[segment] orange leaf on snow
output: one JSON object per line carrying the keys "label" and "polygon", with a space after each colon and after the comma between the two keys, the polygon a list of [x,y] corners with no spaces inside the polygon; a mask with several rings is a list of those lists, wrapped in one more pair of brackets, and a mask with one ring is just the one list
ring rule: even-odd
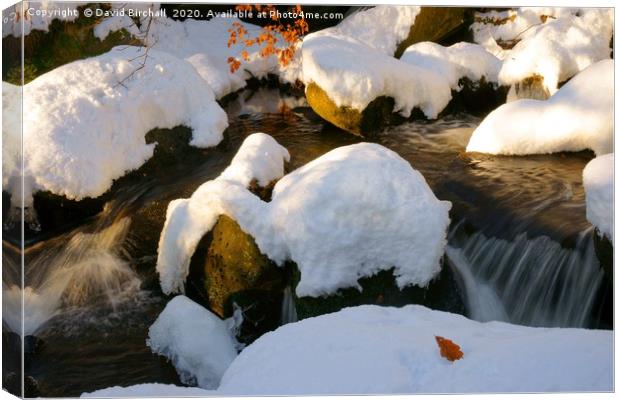
{"label": "orange leaf on snow", "polygon": [[460,359],[463,357],[463,353],[458,345],[448,339],[439,336],[435,336],[436,341],[440,350],[440,355],[448,360],[452,362]]}

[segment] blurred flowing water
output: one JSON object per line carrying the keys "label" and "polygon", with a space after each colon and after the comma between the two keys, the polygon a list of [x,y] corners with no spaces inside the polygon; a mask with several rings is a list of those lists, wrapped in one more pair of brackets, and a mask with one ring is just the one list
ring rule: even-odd
{"label": "blurred flowing water", "polygon": [[[214,148],[180,155],[183,160],[120,180],[113,189],[113,195],[100,214],[28,242],[25,251],[25,292],[19,289],[19,253],[9,241],[3,240],[4,332],[18,330],[22,294],[25,300],[26,334],[33,334],[44,343],[28,360],[25,372],[37,380],[41,396],[72,396],[110,386],[155,382],[181,384],[173,368],[164,358],[153,355],[145,343],[149,327],[169,299],[160,292],[155,266],[157,242],[169,200],[188,196],[202,183],[217,176],[229,163],[246,135],[260,131],[272,135],[291,152],[290,171],[333,149],[362,141],[322,121],[306,106],[303,99],[286,96],[271,88],[242,92],[226,106],[230,124],[222,144]],[[447,259],[462,285],[470,317],[479,320],[501,320],[530,325],[595,327],[600,325],[600,289],[604,278],[593,250],[592,230],[585,218],[585,203],[581,177],[582,169],[593,155],[587,152],[523,157],[505,157],[463,153],[468,140],[479,119],[466,115],[454,115],[435,121],[413,122],[386,129],[375,141],[399,153],[423,174],[438,198],[453,202]],[[290,286],[285,294],[281,314],[283,324],[297,320]],[[177,128],[167,133],[190,135],[186,129]]]}

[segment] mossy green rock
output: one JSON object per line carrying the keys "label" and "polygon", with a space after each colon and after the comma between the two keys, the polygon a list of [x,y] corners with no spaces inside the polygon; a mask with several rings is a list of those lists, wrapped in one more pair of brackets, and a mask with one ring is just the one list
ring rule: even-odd
{"label": "mossy green rock", "polygon": [[265,255],[261,253],[253,238],[242,230],[238,223],[227,216],[222,215],[218,219],[213,229],[201,241],[191,260],[190,270],[195,273],[199,270],[202,274],[202,280],[199,284],[200,290],[208,301],[209,308],[221,317],[226,318],[233,314],[230,300],[231,296],[244,292],[253,291],[262,291],[273,292],[275,296],[281,295],[285,282],[285,272]]}
{"label": "mossy green rock", "polygon": [[406,39],[399,44],[395,53],[395,58],[400,58],[406,48],[416,43],[427,41],[436,42],[440,41],[458,29],[464,24],[466,9],[458,7],[422,7],[421,11],[416,17],[414,25],[411,26],[409,34]]}
{"label": "mossy green rock", "polygon": [[[393,274],[393,270],[384,270],[371,277],[363,278],[358,281],[363,290],[359,291],[355,288],[349,288],[341,290],[335,295],[324,297],[300,297],[294,296],[295,305],[298,317],[302,319],[335,312],[343,308],[369,304],[400,307],[409,304],[420,304],[433,309],[447,311],[460,314],[466,314],[465,306],[459,286],[448,265],[444,264],[440,273],[426,288],[415,286],[409,286],[400,290],[396,284]],[[300,274],[298,269],[294,265],[293,270],[294,287],[299,282]]]}
{"label": "mossy green rock", "polygon": [[389,122],[393,111],[394,101],[392,98],[384,97],[380,97],[374,100],[362,111],[346,106],[337,106],[334,102],[322,88],[315,83],[311,83],[306,86],[306,99],[311,108],[320,116],[325,120],[338,127],[348,132],[365,137],[373,136],[384,126]]}

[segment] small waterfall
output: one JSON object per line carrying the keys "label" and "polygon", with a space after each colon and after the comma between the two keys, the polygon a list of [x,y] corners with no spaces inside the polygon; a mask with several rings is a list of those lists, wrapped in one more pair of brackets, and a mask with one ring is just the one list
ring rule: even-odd
{"label": "small waterfall", "polygon": [[534,326],[587,327],[591,322],[591,315],[597,299],[596,295],[603,279],[603,272],[600,268],[592,243],[592,229],[581,232],[574,248],[565,248],[548,237],[528,238],[524,232],[511,241],[495,238],[488,238],[480,231],[468,237],[459,233],[460,225],[451,232],[447,252],[448,261],[461,278],[466,292],[469,312],[472,318],[483,321],[494,320],[507,321],[518,324]]}
{"label": "small waterfall", "polygon": [[472,269],[467,259],[461,250],[447,245],[446,252],[447,259],[451,268],[461,277],[467,297],[466,300],[470,318],[481,322],[494,321],[501,321],[508,322],[509,320],[503,305],[502,301],[492,286],[487,283],[476,280],[472,272]]}
{"label": "small waterfall", "polygon": [[[123,246],[130,224],[130,218],[124,218],[95,233],[72,232],[48,243],[37,245],[46,248],[33,255],[29,250],[25,254],[26,274],[24,291],[18,286],[3,282],[3,301],[8,303],[7,310],[20,310],[19,304],[23,295],[24,307],[24,334],[34,334],[49,320],[62,311],[93,305],[99,307],[106,305],[114,308],[123,301],[137,292],[140,287],[140,279],[121,256],[123,252]],[[21,315],[4,315],[3,320],[13,331],[20,332]]]}
{"label": "small waterfall", "polygon": [[282,325],[290,323],[297,322],[298,320],[297,314],[291,287],[287,286],[284,291],[281,312],[281,321]]}

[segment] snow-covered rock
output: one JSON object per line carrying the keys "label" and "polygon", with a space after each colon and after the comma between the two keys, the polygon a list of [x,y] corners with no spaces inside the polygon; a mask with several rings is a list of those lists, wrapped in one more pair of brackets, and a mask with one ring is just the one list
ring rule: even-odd
{"label": "snow-covered rock", "polygon": [[153,352],[169,358],[176,369],[183,383],[198,386],[205,389],[214,389],[218,387],[221,378],[228,367],[237,355],[236,343],[230,331],[227,323],[206,309],[184,296],[177,296],[170,301],[150,328],[147,343]]}
{"label": "snow-covered rock", "polygon": [[82,393],[80,397],[85,398],[103,398],[120,397],[124,398],[143,397],[151,398],[162,397],[201,397],[216,396],[217,392],[211,390],[207,390],[195,387],[189,387],[177,386],[172,384],[152,383],[146,383],[125,387],[117,386],[96,390],[92,392],[88,392]]}
{"label": "snow-covered rock", "polygon": [[510,51],[510,55],[505,59],[499,74],[499,80],[502,85],[512,85],[532,76],[542,76],[543,85],[551,95],[557,91],[558,83],[568,79],[597,61],[609,58],[611,52],[610,43],[613,32],[613,9],[593,9],[581,11],[579,16],[568,15],[532,28],[532,33],[521,41]]}
{"label": "snow-covered rock", "polygon": [[614,205],[613,198],[614,192],[613,188],[614,182],[614,153],[610,153],[602,156],[596,157],[587,164],[583,172],[583,182],[586,195],[586,215],[588,220],[605,236],[613,242],[613,225]]}
{"label": "snow-covered rock", "polygon": [[[437,200],[421,174],[395,153],[377,144],[362,143],[335,149],[284,177],[275,185],[271,202],[264,203],[243,186],[220,178],[205,183],[188,199],[175,200],[169,204],[165,226],[161,234],[157,266],[162,287],[165,293],[182,291],[188,272],[189,261],[203,235],[211,230],[219,215],[224,214],[234,219],[242,229],[253,237],[261,251],[278,264],[290,259],[297,263],[302,276],[296,291],[299,296],[318,296],[332,293],[341,288],[358,286],[357,280],[382,270],[395,268],[396,281],[400,288],[409,285],[425,286],[440,270],[440,261],[446,241],[450,203]],[[282,153],[277,153],[276,159],[282,161]]]}
{"label": "snow-covered rock", "polygon": [[266,204],[247,190],[248,184],[255,178],[259,183],[270,182],[281,177],[284,173],[284,162],[290,159],[289,152],[270,136],[263,133],[255,133],[246,138],[229,166],[219,177],[200,186],[189,199],[179,199],[171,201],[167,208],[166,219],[160,237],[156,267],[164,293],[176,293],[184,291],[184,283],[189,271],[190,260],[202,236],[211,230],[220,215],[227,215],[239,222],[237,212],[244,212],[247,218],[261,218],[261,208]]}
{"label": "snow-covered rock", "polygon": [[[412,305],[401,308],[360,306],[282,326],[274,332],[267,333],[242,351],[225,373],[218,391],[219,395],[269,395],[429,393],[612,391],[613,387],[613,331],[553,328],[532,328],[497,322],[480,323],[461,316]],[[445,337],[459,345],[464,354],[462,359],[452,362],[441,357],[435,336]]]}
{"label": "snow-covered rock", "polygon": [[512,155],[541,154],[565,151],[579,151],[591,148],[597,155],[613,152],[614,92],[614,62],[610,60],[603,60],[589,67],[573,78],[548,100],[544,101],[526,99],[514,101],[501,106],[486,117],[474,132],[467,147],[467,151]]}
{"label": "snow-covered rock", "polygon": [[374,275],[378,271],[395,267],[394,273],[399,287],[411,285],[425,286],[440,270],[440,259],[443,254],[451,204],[437,200],[422,175],[396,153],[377,144],[362,143],[335,149],[282,178],[274,187],[272,200],[269,204],[272,228],[283,245],[275,246],[271,238],[255,235],[258,246],[278,264],[289,258],[296,262],[301,273],[301,279],[296,289],[298,296],[317,296],[333,293],[341,288],[358,286],[357,279]]}
{"label": "snow-covered rock", "polygon": [[216,102],[212,90],[190,64],[168,54],[151,49],[146,62],[142,67],[144,48],[129,46],[119,46],[102,55],[67,64],[42,75],[24,86],[23,128],[25,199],[26,205],[32,202],[32,192],[45,190],[77,200],[101,195],[111,187],[113,180],[139,167],[152,156],[155,144],[145,144],[145,134],[153,128],[172,128],[179,125],[186,125],[193,129],[191,146],[208,147],[218,144],[227,125],[227,116]]}
{"label": "snow-covered rock", "polygon": [[[330,28],[310,34],[305,38],[302,46],[303,68],[303,78],[306,85],[314,83],[324,90],[337,107],[349,107],[361,112],[374,100],[381,96],[391,97],[396,101],[392,111],[408,117],[415,106],[420,108],[428,118],[436,118],[451,99],[450,87],[440,76],[432,71],[403,62],[366,45],[355,38],[343,35],[338,29]],[[309,103],[314,108],[312,99],[308,98]]]}
{"label": "snow-covered rock", "polygon": [[407,48],[400,59],[406,63],[438,73],[445,79],[452,90],[460,90],[459,80],[464,77],[476,82],[483,79],[487,82],[496,83],[501,63],[499,59],[479,45],[465,42],[456,43],[448,48],[432,42],[420,42]]}
{"label": "snow-covered rock", "polygon": [[73,21],[80,16],[78,7],[86,4],[89,2],[61,2],[46,0],[38,1],[23,1],[3,10],[3,28],[2,30],[3,38],[12,35],[16,37],[21,37],[22,33],[27,36],[33,30],[39,30],[47,32],[51,23],[55,20],[66,21]]}

